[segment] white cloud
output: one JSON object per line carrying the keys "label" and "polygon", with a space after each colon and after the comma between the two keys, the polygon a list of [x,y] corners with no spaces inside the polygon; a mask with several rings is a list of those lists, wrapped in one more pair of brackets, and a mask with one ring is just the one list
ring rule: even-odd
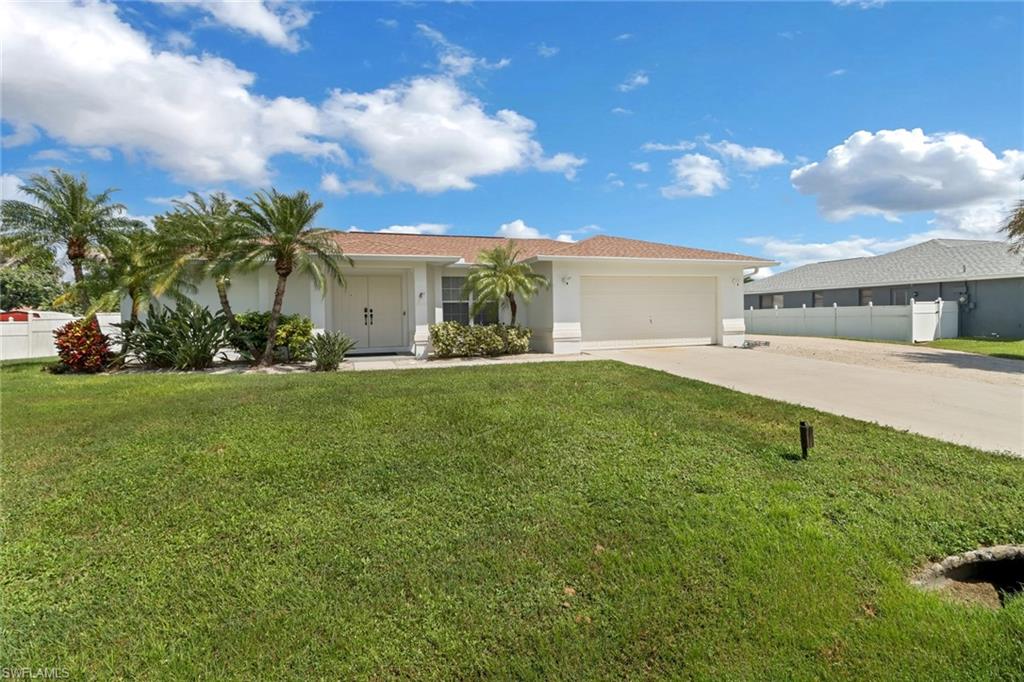
{"label": "white cloud", "polygon": [[559,52],[561,48],[554,46],[550,46],[544,43],[542,43],[537,46],[537,52],[539,56],[546,58],[555,57]]}
{"label": "white cloud", "polygon": [[21,191],[21,187],[24,183],[19,176],[11,174],[0,174],[0,199],[22,201],[30,203],[35,203],[33,199],[28,195]]}
{"label": "white cloud", "polygon": [[621,83],[617,87],[618,90],[622,92],[628,92],[647,85],[649,84],[649,77],[646,72],[641,70],[631,74]]}
{"label": "white cloud", "polygon": [[618,115],[628,116],[634,114],[633,110],[627,108],[619,107],[614,107],[611,111],[611,113]]}
{"label": "white cloud", "polygon": [[720,141],[716,143],[707,142],[706,146],[725,158],[737,161],[750,170],[755,170],[785,163],[785,156],[779,151],[764,147],[745,147],[736,143],[727,141]]}
{"label": "white cloud", "polygon": [[335,91],[324,105],[324,121],[329,131],[352,141],[362,149],[372,167],[396,182],[424,192],[474,188],[474,178],[533,167],[543,171],[559,172],[571,177],[585,160],[563,152],[547,158],[540,143],[532,138],[535,126],[533,121],[511,110],[500,110],[492,116],[485,111],[482,103],[461,89],[453,79],[440,77],[422,77],[367,93]]}
{"label": "white cloud", "polygon": [[625,182],[620,179],[616,173],[611,172],[606,175],[606,183],[607,187],[615,189],[621,188],[625,186]]}
{"label": "white cloud", "polygon": [[830,77],[837,77],[845,75],[848,71],[844,68],[840,68],[831,71],[827,75]]}
{"label": "white cloud", "polygon": [[[534,227],[529,226],[521,219],[517,219],[501,225],[495,235],[513,239],[551,239],[549,235]],[[599,230],[597,225],[588,225],[575,230],[564,230],[558,233],[554,240],[569,243],[575,241],[574,235]]]}
{"label": "white cloud", "polygon": [[586,163],[585,159],[576,156],[568,153],[558,153],[550,157],[543,157],[539,158],[534,162],[534,166],[539,170],[543,172],[557,172],[562,174],[565,178],[570,180],[575,179],[578,169]]}
{"label": "white cloud", "polygon": [[42,161],[55,161],[66,164],[71,162],[72,158],[70,154],[66,150],[54,149],[44,149],[32,154],[30,158],[33,160]]}
{"label": "white cloud", "polygon": [[45,149],[33,153],[30,158],[37,161],[54,161],[63,164],[70,164],[78,161],[82,154],[86,155],[95,160],[108,161],[113,157],[110,150],[103,147],[90,147],[88,148],[79,148],[57,149],[53,148]]}
{"label": "white cloud", "polygon": [[862,237],[854,235],[830,242],[806,242],[794,239],[781,239],[774,237],[753,237],[742,239],[745,243],[760,246],[765,255],[782,262],[781,270],[821,261],[870,256],[886,253],[932,239],[973,239],[1002,241],[1004,237],[999,231],[1013,206],[1011,199],[972,207],[940,210],[935,213],[935,217],[928,221],[930,228],[885,238]]}
{"label": "white cloud", "polygon": [[37,129],[31,124],[22,122],[12,122],[13,131],[5,136],[0,141],[3,147],[15,147],[31,143],[38,139],[39,133]]}
{"label": "white cloud", "polygon": [[364,179],[359,179],[347,181],[343,181],[334,173],[324,173],[321,177],[320,187],[323,191],[342,196],[359,193],[365,193],[380,194],[381,191],[372,180]]}
{"label": "white cloud", "polygon": [[495,235],[510,238],[530,239],[545,238],[545,236],[536,228],[526,225],[522,219],[517,219],[508,223],[502,224]]}
{"label": "white cloud", "polygon": [[775,34],[780,38],[787,40],[792,40],[801,35],[803,33],[800,31],[783,31]]}
{"label": "white cloud", "polygon": [[615,41],[620,41],[618,42],[630,40],[635,36],[631,33],[623,33],[619,34],[612,39]]}
{"label": "white cloud", "polygon": [[634,170],[642,173],[646,173],[650,172],[650,164],[647,162],[640,162],[638,163],[630,163],[630,167]]}
{"label": "white cloud", "polygon": [[175,30],[170,30],[165,37],[165,43],[174,50],[179,51],[190,50],[194,45],[192,38],[187,34],[181,31]]}
{"label": "white cloud", "polygon": [[376,22],[390,29],[396,29],[400,23],[397,20],[390,18],[378,18]]}
{"label": "white cloud", "polygon": [[147,160],[184,181],[206,183],[237,180],[253,184],[267,183],[270,176],[269,159],[276,154],[287,153],[344,160],[344,154],[337,144],[319,139],[319,111],[304,100],[285,98],[267,99],[250,91],[254,76],[228,61],[209,55],[197,57],[155,50],[146,37],[118,18],[116,5],[100,3],[79,4],[55,3],[0,3],[0,36],[4,44],[4,118],[19,131],[35,125],[70,145],[85,147],[116,147]]}
{"label": "white cloud", "polygon": [[393,225],[383,228],[378,232],[385,233],[412,234],[440,235],[447,233],[451,226],[447,224],[427,223],[422,223],[414,225]]}
{"label": "white cloud", "polygon": [[729,181],[719,161],[701,154],[689,154],[672,160],[670,165],[673,173],[673,180],[671,184],[660,188],[662,196],[670,199],[699,196],[711,196],[719,190],[723,190],[729,187]]}
{"label": "white cloud", "polygon": [[661,151],[688,151],[695,148],[696,144],[689,141],[681,140],[676,143],[670,143],[648,142],[642,145],[642,150],[650,152]]}
{"label": "white cloud", "polygon": [[214,22],[259,38],[272,45],[294,53],[303,46],[296,32],[308,25],[313,15],[295,3],[279,2],[275,0],[248,0],[243,2],[219,0],[170,0],[176,4],[182,2],[195,6],[208,14]]}
{"label": "white cloud", "polygon": [[112,154],[110,150],[104,147],[91,147],[83,150],[87,155],[96,160],[108,161],[112,159]]}
{"label": "white cloud", "polygon": [[426,24],[417,24],[417,30],[438,48],[439,56],[439,65],[443,71],[457,77],[468,75],[478,68],[491,70],[502,69],[508,66],[512,61],[507,58],[503,58],[496,62],[490,62],[483,58],[476,57],[469,51],[462,47],[451,42],[439,31]]}
{"label": "white cloud", "polygon": [[816,197],[819,210],[829,220],[841,220],[859,214],[883,216],[896,221],[901,213],[955,209],[988,204],[1017,196],[1021,186],[1020,178],[1024,170],[1024,151],[1008,149],[997,156],[979,140],[960,133],[941,133],[927,136],[921,129],[897,129],[874,132],[858,131],[829,151],[824,159],[794,170],[790,175],[793,186],[803,194]]}
{"label": "white cloud", "polygon": [[[321,107],[297,98],[268,98],[253,93],[254,75],[212,55],[193,56],[158,50],[145,35],[121,20],[113,3],[0,3],[0,37],[4,44],[4,121],[13,128],[3,144],[23,144],[34,140],[36,126],[66,145],[103,159],[113,148],[167,171],[183,183],[209,186],[233,180],[255,186],[269,183],[273,175],[270,161],[281,153],[348,163],[341,141],[358,149],[373,168],[392,181],[424,191],[472,188],[474,178],[532,167],[572,177],[585,160],[564,152],[549,157],[534,138],[535,122],[509,109],[489,114],[480,101],[465,92],[452,77],[418,77],[368,93],[334,92]],[[350,185],[350,191],[368,191],[368,185]],[[115,73],[118,87],[110,86]]]}

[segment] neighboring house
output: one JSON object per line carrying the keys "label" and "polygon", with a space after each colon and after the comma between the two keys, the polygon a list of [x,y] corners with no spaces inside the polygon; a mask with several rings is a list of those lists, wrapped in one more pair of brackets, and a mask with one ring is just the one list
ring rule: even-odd
{"label": "neighboring house", "polygon": [[[533,330],[532,349],[543,352],[576,353],[584,349],[707,344],[734,346],[743,344],[743,270],[773,264],[760,258],[605,236],[597,236],[573,243],[544,239],[516,239],[521,257],[550,280],[550,288],[541,290],[527,303],[520,302],[517,322]],[[411,352],[420,358],[428,354],[428,325],[450,319],[470,323],[470,301],[462,292],[465,277],[479,253],[510,241],[499,237],[435,236],[341,231],[334,236],[340,249],[355,262],[353,267],[344,267],[346,286],[331,282],[324,293],[317,290],[307,276],[296,273],[288,279],[283,312],[310,316],[316,328],[341,331],[354,339],[363,352]],[[270,309],[276,280],[270,264],[260,270],[233,275],[229,292],[232,308],[237,311]],[[212,310],[220,307],[212,282],[204,282],[192,297]],[[478,322],[497,315],[494,310],[481,313]],[[507,320],[508,310],[501,309],[502,320]]]}
{"label": "neighboring house", "polygon": [[744,300],[744,308],[788,308],[832,306],[905,305],[912,300],[933,301],[939,298],[959,305],[960,336],[989,336],[995,334],[1005,338],[1024,338],[1024,256],[1009,254],[1006,242],[973,240],[935,239],[883,255],[810,264],[746,284]]}

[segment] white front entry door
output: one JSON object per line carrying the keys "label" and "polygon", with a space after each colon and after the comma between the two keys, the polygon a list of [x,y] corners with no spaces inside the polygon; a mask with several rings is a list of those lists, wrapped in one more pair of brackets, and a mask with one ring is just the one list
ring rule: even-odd
{"label": "white front entry door", "polygon": [[395,349],[403,347],[402,277],[386,275],[370,276],[346,276],[346,286],[340,289],[335,299],[334,314],[341,331],[356,341],[356,350],[377,349]]}
{"label": "white front entry door", "polygon": [[712,277],[656,276],[644,277],[584,276],[581,281],[581,341],[584,349],[711,344],[715,342],[716,280]]}

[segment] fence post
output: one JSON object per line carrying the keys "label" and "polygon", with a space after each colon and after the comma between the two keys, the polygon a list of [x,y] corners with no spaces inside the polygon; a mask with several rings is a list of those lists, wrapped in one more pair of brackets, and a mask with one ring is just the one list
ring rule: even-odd
{"label": "fence post", "polygon": [[934,336],[935,339],[942,339],[942,319],[943,301],[941,295],[936,301],[936,330]]}
{"label": "fence post", "polygon": [[915,327],[916,305],[916,299],[912,296],[910,299],[910,330],[909,339],[911,343],[916,343]]}
{"label": "fence post", "polygon": [[27,322],[26,329],[27,333],[26,346],[26,357],[30,358],[34,358],[33,349],[33,338],[34,334],[33,325],[33,317],[31,311],[27,317]]}
{"label": "fence post", "polygon": [[834,322],[833,326],[834,328],[833,333],[833,337],[838,337],[838,303],[834,301],[833,305],[834,315]]}
{"label": "fence post", "polygon": [[873,318],[873,301],[869,301],[868,305],[869,311],[869,338],[874,339]]}

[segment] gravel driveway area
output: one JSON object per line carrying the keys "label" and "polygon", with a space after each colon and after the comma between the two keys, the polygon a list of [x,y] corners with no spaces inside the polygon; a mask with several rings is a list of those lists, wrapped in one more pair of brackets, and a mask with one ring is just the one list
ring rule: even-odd
{"label": "gravel driveway area", "polygon": [[905,344],[810,337],[747,335],[747,340],[769,342],[770,346],[761,346],[752,350],[759,353],[778,354],[894,370],[919,373],[1003,385],[1016,385],[1024,388],[1024,362],[1020,361]]}

